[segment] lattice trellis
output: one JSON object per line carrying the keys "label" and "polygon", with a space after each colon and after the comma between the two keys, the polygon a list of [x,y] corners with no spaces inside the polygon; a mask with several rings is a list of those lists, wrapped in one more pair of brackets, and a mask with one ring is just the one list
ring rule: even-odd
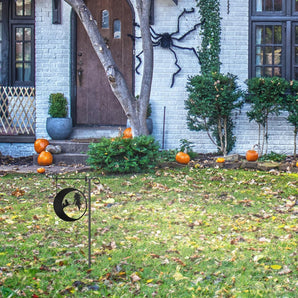
{"label": "lattice trellis", "polygon": [[35,88],[31,87],[16,87],[0,86],[0,135],[14,135],[12,136],[21,135],[35,135]]}

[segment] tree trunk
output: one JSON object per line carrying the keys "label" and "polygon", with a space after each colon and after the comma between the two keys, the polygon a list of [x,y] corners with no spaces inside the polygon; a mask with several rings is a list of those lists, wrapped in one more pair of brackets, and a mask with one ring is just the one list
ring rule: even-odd
{"label": "tree trunk", "polygon": [[93,18],[90,11],[83,0],[65,0],[75,11],[82,23],[88,35],[92,45],[103,67],[112,90],[122,107],[131,124],[133,136],[148,134],[146,123],[146,113],[149,102],[153,70],[153,54],[152,43],[150,33],[149,20],[151,0],[136,0],[136,4],[140,22],[144,56],[144,68],[140,96],[137,101],[129,89],[125,80],[118,68],[112,56],[111,52],[107,47],[103,38],[100,33],[96,22]]}

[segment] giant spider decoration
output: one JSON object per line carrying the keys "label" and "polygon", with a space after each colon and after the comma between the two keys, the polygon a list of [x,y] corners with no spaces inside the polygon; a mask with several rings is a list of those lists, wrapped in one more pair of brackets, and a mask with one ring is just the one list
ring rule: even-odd
{"label": "giant spider decoration", "polygon": [[[182,13],[178,17],[178,22],[176,31],[172,33],[161,33],[163,34],[157,33],[150,25],[150,30],[153,46],[154,47],[160,46],[165,49],[169,49],[174,55],[175,59],[175,65],[177,66],[178,70],[172,75],[172,79],[171,88],[173,87],[175,80],[175,76],[181,71],[181,67],[178,63],[177,55],[173,48],[176,48],[184,50],[191,50],[195,54],[200,64],[200,59],[196,51],[193,47],[183,47],[178,45],[173,42],[176,41],[181,41],[189,34],[197,29],[197,27],[203,24],[205,20],[200,23],[194,25],[192,29],[188,31],[180,37],[175,37],[175,35],[180,33],[180,18],[185,14],[193,13],[195,11],[193,7],[192,9],[188,10],[184,9]],[[137,74],[140,74],[138,70],[142,63],[141,57],[143,50],[136,56],[139,62],[135,70]],[[130,35],[129,35],[133,40],[136,38],[142,38]],[[138,23],[134,25],[139,26]]]}

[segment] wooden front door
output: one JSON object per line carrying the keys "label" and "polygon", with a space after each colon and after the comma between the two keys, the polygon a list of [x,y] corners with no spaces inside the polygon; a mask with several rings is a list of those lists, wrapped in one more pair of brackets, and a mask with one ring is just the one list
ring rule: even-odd
{"label": "wooden front door", "polygon": [[[77,24],[77,80],[76,125],[126,125],[126,116],[119,102],[113,93],[109,84],[103,68],[80,21],[78,19]],[[133,44],[131,39],[127,34],[133,34],[133,15],[131,7],[126,0],[89,0],[85,1],[93,16],[96,20],[100,31],[112,53],[116,63],[120,70],[124,75],[129,87],[132,88],[133,80]]]}

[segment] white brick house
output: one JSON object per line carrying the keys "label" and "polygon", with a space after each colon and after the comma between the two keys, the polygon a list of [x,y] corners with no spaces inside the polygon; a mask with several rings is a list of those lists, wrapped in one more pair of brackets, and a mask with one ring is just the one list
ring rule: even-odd
{"label": "white brick house", "polygon": [[[89,120],[81,119],[76,110],[84,108],[84,102],[76,106],[75,102],[80,87],[86,87],[80,82],[88,76],[87,62],[82,60],[85,56],[80,51],[81,44],[77,43],[78,39],[83,38],[79,30],[70,6],[63,1],[35,0],[0,0],[0,21],[2,33],[0,39],[1,86],[28,86],[34,87],[36,112],[33,121],[33,133],[16,135],[2,129],[4,124],[0,122],[0,153],[14,155],[32,155],[34,138],[48,137],[46,130],[46,119],[48,115],[48,98],[50,93],[63,92],[69,101],[69,115],[75,118],[75,127],[88,124],[93,126],[100,125]],[[280,75],[288,79],[298,79],[298,72],[295,68],[298,64],[298,32],[298,6],[296,0],[220,0],[220,10],[222,19],[221,56],[221,73],[229,72],[238,76],[240,85],[245,89],[245,80],[269,69],[278,69]],[[174,87],[170,87],[173,73],[177,70],[173,53],[157,45],[154,49],[154,73],[151,96],[152,114],[154,128],[153,134],[160,143],[164,140],[164,148],[178,148],[181,139],[187,139],[195,144],[195,150],[199,152],[215,152],[216,150],[204,132],[191,131],[187,128],[184,102],[187,97],[186,84],[188,76],[199,74],[200,66],[196,57],[191,51],[175,49],[181,70],[175,78]],[[181,35],[191,29],[200,20],[196,0],[154,0],[154,30],[159,33],[174,33],[177,28],[177,19],[185,7],[187,9],[195,8],[195,13],[181,17],[180,28]],[[293,127],[286,122],[284,114],[270,119],[269,151],[292,154],[293,148]],[[235,133],[237,140],[234,152],[243,154],[257,142],[257,124],[247,121],[246,112],[250,106],[245,105],[240,114],[235,114]],[[197,48],[200,44],[199,28],[188,36],[178,45]],[[268,65],[268,61],[257,64],[259,56],[267,51],[272,51],[273,55],[280,55],[278,65]],[[136,96],[139,92],[141,76],[136,74],[133,69],[131,85]],[[258,34],[262,32],[264,39],[271,37],[273,41],[258,45]],[[126,2],[131,9],[132,18],[137,15],[134,11],[135,0],[121,0]],[[140,40],[137,38],[134,48],[135,55],[140,52]],[[278,33],[282,34],[281,41],[276,41],[270,34]],[[77,71],[81,66],[83,79],[77,77]],[[101,13],[98,25],[105,26]],[[0,119],[7,111],[2,107]],[[19,53],[18,46],[22,46],[23,56]],[[135,66],[139,63],[135,58]],[[102,125],[110,125],[106,122]]]}

